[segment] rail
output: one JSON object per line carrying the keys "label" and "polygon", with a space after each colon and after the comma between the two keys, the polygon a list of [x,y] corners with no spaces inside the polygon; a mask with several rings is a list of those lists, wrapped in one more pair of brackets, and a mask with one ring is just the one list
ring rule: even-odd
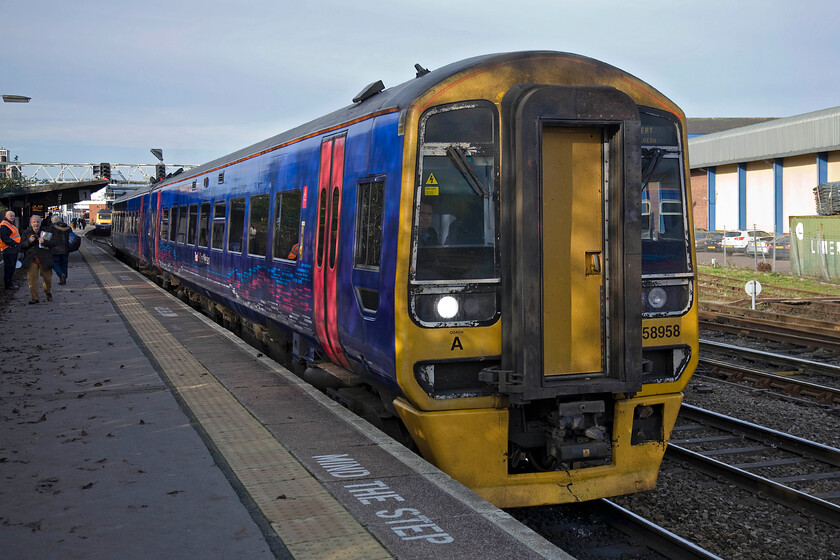
{"label": "rail", "polygon": [[653,550],[672,560],[721,560],[720,557],[650,521],[606,499],[602,499],[595,502],[600,514],[611,520],[612,524],[624,533],[636,538]]}
{"label": "rail", "polygon": [[708,371],[714,372],[724,377],[726,381],[739,382],[749,381],[756,389],[765,389],[778,390],[790,396],[810,398],[819,404],[828,405],[840,405],[840,389],[826,386],[794,378],[709,358],[701,357],[698,363]]}
{"label": "rail", "polygon": [[[840,450],[809,441],[736,419],[684,404],[679,416],[683,420],[689,419],[695,423],[675,427],[674,436],[709,426],[730,433],[730,436],[717,436],[676,440],[673,435],[666,452],[666,458],[682,463],[720,480],[728,480],[761,498],[766,498],[805,514],[813,516],[836,527],[840,527],[840,507],[822,498],[790,487],[781,482],[805,481],[820,478],[824,479],[840,479],[840,473],[834,471],[819,475],[803,475],[774,480],[757,475],[746,470],[795,463],[819,463],[832,468],[840,465]],[[771,454],[778,449],[801,456],[793,461],[786,459],[767,460],[731,465],[711,457],[764,453]],[[685,445],[718,443],[722,445],[741,441],[746,437],[761,446],[722,448],[700,452],[689,450]]]}

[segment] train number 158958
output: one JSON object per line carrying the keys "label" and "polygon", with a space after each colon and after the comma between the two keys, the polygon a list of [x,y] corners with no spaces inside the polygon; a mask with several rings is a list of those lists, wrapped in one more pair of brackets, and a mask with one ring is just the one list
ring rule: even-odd
{"label": "train number 158958", "polygon": [[642,336],[643,340],[656,339],[671,338],[680,336],[680,324],[672,324],[674,325],[644,326]]}

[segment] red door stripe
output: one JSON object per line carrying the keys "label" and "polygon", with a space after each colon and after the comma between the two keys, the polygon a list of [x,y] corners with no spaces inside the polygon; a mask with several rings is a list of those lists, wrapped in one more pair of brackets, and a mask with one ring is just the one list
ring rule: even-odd
{"label": "red door stripe", "polygon": [[330,360],[336,361],[329,342],[325,319],[325,276],[324,271],[327,263],[325,257],[326,249],[329,244],[330,207],[329,200],[333,140],[328,140],[321,144],[318,198],[317,206],[318,210],[314,269],[313,280],[314,318],[317,335],[322,347]]}
{"label": "red door stripe", "polygon": [[330,214],[329,240],[325,262],[326,266],[326,291],[325,295],[326,303],[326,318],[328,334],[333,353],[340,363],[349,369],[349,364],[340,345],[338,332],[337,287],[338,282],[337,271],[338,255],[340,244],[339,234],[340,230],[341,203],[342,197],[345,145],[346,137],[342,136],[335,139],[333,148],[332,169],[332,185],[329,202],[332,207]]}

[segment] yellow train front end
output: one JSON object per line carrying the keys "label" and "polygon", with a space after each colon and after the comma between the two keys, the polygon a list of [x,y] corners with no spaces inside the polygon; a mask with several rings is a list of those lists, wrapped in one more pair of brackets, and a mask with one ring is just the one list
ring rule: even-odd
{"label": "yellow train front end", "polygon": [[683,112],[649,85],[607,64],[565,53],[520,53],[482,58],[452,74],[418,97],[403,113],[401,127],[405,135],[400,250],[395,307],[397,381],[405,394],[393,404],[425,458],[500,508],[582,501],[652,489],[687,383],[697,363],[697,321],[684,123]]}

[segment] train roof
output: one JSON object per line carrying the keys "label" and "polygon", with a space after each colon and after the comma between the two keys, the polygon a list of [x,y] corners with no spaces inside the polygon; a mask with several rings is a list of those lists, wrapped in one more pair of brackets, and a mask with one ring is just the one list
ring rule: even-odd
{"label": "train roof", "polygon": [[606,69],[620,70],[606,63],[577,54],[553,51],[523,51],[482,55],[455,62],[429,72],[416,64],[417,76],[413,79],[383,90],[381,82],[374,82],[361,91],[354,103],[328,114],[257,143],[168,178],[145,189],[136,191],[116,201],[120,202],[162,187],[213,171],[238,161],[299,139],[325,132],[362,118],[379,113],[401,110],[422,94],[439,83],[467,69],[484,67],[519,60],[553,57],[579,60],[584,63]]}

